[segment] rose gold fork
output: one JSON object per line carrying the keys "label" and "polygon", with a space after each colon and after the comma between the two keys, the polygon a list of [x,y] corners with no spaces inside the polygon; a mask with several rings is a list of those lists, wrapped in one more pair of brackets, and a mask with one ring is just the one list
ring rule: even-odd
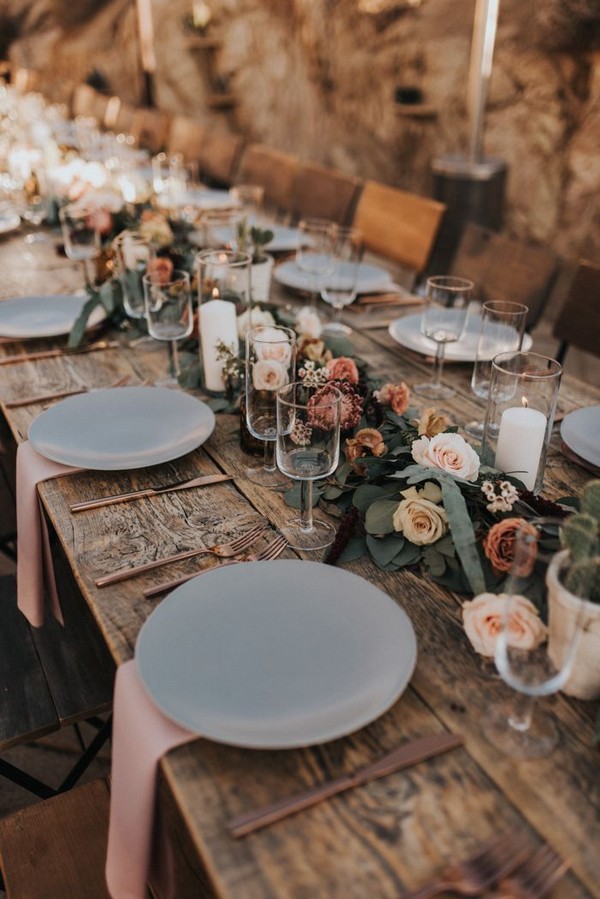
{"label": "rose gold fork", "polygon": [[137,576],[137,575],[161,566],[205,554],[210,554],[225,558],[232,557],[242,552],[250,547],[268,527],[261,524],[256,526],[249,531],[228,542],[181,552],[171,556],[159,559],[100,577],[96,582],[96,586],[100,588]]}
{"label": "rose gold fork", "polygon": [[[263,561],[270,560],[277,558],[288,545],[287,541],[284,536],[279,535],[266,547],[261,552],[243,555],[224,563],[218,567],[220,568],[245,562]],[[195,577],[214,569],[210,568],[202,571],[189,574],[176,579],[145,590],[143,592],[144,597],[148,599],[155,597],[169,591]]]}
{"label": "rose gold fork", "polygon": [[495,899],[539,899],[547,894],[557,882],[561,879],[570,867],[569,862],[563,861],[549,845],[545,844],[522,865],[509,876],[500,882],[497,890],[494,894]]}
{"label": "rose gold fork", "polygon": [[447,891],[455,892],[465,896],[478,896],[510,874],[529,857],[530,851],[523,844],[522,834],[505,834],[488,843],[475,855],[452,864],[445,869],[439,878],[416,891],[404,894],[403,899],[427,899]]}

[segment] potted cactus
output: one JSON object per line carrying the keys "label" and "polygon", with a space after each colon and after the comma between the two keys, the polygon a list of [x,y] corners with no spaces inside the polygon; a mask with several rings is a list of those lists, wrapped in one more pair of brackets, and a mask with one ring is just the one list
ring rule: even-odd
{"label": "potted cactus", "polygon": [[567,694],[583,699],[595,699],[600,697],[600,480],[592,480],[584,489],[581,502],[580,511],[569,517],[561,529],[561,542],[565,548],[555,557],[548,571],[549,623],[549,653],[555,664],[561,661],[566,645],[565,635],[576,625],[581,629],[580,641],[571,676],[563,690]]}

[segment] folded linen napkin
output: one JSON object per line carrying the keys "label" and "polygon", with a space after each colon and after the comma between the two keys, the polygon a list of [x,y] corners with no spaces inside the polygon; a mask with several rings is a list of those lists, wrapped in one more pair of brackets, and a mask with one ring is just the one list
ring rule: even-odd
{"label": "folded linen napkin", "polygon": [[37,453],[27,440],[18,447],[16,465],[17,557],[17,582],[18,606],[32,626],[40,627],[44,620],[44,586],[47,591],[53,615],[60,623],[64,624],[57,591],[50,550],[48,530],[37,491],[37,484],[42,481],[80,470],[54,462]]}
{"label": "folded linen napkin", "polygon": [[144,688],[137,671],[135,659],[121,665],[117,671],[113,707],[113,718],[110,817],[106,869],[106,879],[110,895],[115,899],[146,899],[150,865],[153,833],[157,767],[160,759],[169,750],[192,740],[198,736],[168,719],[153,702]]}

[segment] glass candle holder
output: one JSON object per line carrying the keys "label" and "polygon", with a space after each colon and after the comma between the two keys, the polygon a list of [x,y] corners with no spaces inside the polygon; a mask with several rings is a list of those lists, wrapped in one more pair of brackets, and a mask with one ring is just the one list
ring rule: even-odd
{"label": "glass candle holder", "polygon": [[204,389],[211,395],[224,394],[226,387],[223,374],[224,353],[228,351],[237,356],[239,352],[238,317],[250,308],[250,278],[251,256],[230,250],[206,250],[196,255],[198,271],[200,351],[203,370]]}
{"label": "glass candle holder", "polygon": [[482,447],[482,462],[519,479],[528,490],[538,494],[542,488],[547,454],[556,408],[562,372],[560,364],[556,360],[534,353],[509,352],[498,354],[493,360]]}

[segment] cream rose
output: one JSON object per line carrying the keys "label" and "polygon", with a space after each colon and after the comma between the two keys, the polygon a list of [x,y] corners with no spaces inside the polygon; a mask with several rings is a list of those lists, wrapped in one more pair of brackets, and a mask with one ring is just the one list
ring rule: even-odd
{"label": "cream rose", "polygon": [[510,601],[509,614],[506,632],[508,645],[516,648],[533,649],[545,641],[547,637],[547,628],[541,620],[536,608],[526,597],[515,595],[484,593],[463,604],[462,611],[463,622],[466,635],[476,651],[480,654],[489,657],[494,657],[496,639],[502,628],[507,601]]}
{"label": "cream rose", "polygon": [[393,515],[393,526],[396,531],[403,532],[405,537],[412,543],[418,545],[426,545],[436,542],[447,532],[447,515],[445,510],[413,489],[403,492],[411,495],[402,500]]}
{"label": "cream rose", "polygon": [[288,383],[288,376],[287,367],[275,360],[260,360],[254,363],[252,370],[252,382],[255,389],[258,390],[275,391]]}
{"label": "cream rose", "polygon": [[322,331],[322,323],[317,312],[307,306],[300,309],[296,315],[295,324],[295,329],[299,335],[314,339],[318,339],[321,335]]}
{"label": "cream rose", "polygon": [[275,325],[275,320],[273,316],[269,311],[263,310],[259,307],[253,307],[251,311],[249,309],[242,313],[237,319],[237,324],[238,334],[240,338],[244,338],[250,329],[262,326],[270,327]]}
{"label": "cream rose", "polygon": [[430,438],[423,436],[413,442],[411,450],[413,458],[417,463],[429,467],[434,467],[469,481],[475,481],[479,472],[480,462],[479,457],[472,447],[465,441],[463,437],[455,433],[442,433]]}
{"label": "cream rose", "polygon": [[253,344],[256,355],[259,360],[273,360],[279,362],[283,365],[288,366],[291,360],[292,354],[292,348],[284,332],[279,330],[275,327],[265,326],[260,331],[253,341]]}

